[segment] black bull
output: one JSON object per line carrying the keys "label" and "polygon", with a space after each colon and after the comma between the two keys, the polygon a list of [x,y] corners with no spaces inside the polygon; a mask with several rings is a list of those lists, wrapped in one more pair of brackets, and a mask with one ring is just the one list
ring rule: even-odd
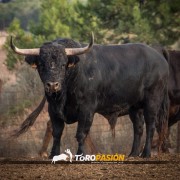
{"label": "black bull", "polygon": [[[77,154],[84,154],[84,141],[92,125],[93,117],[96,112],[104,116],[109,119],[119,116],[123,112],[128,110],[129,116],[133,123],[134,131],[134,140],[132,150],[130,155],[135,156],[139,156],[139,148],[142,131],[141,125],[143,120],[139,116],[143,109],[143,114],[146,125],[146,141],[144,149],[141,155],[143,157],[150,157],[151,151],[151,144],[156,124],[156,126],[161,142],[164,140],[166,126],[168,119],[168,82],[169,70],[167,62],[163,56],[153,49],[148,46],[141,44],[111,45],[95,45],[92,47],[93,41],[79,53],[78,48],[82,49],[80,44],[68,39],[60,39],[45,44],[39,49],[22,50],[15,47],[11,40],[11,46],[16,53],[27,55],[26,60],[29,64],[36,64],[41,79],[44,85],[46,98],[49,104],[48,109],[53,128],[53,145],[50,157],[60,154],[60,140],[64,127],[64,123],[70,124],[78,121],[76,137],[78,142],[78,149]],[[23,124],[17,135],[23,133]],[[75,46],[75,51],[73,51]]]}
{"label": "black bull", "polygon": [[[178,74],[180,70],[180,51],[172,50],[166,50],[165,48],[161,47],[152,47],[154,48],[166,58],[168,62],[170,71],[169,78],[169,85],[168,89],[169,89],[170,102],[169,113],[168,126],[169,128],[178,121],[180,120],[180,80]],[[45,134],[42,147],[40,151],[40,155],[46,157],[47,155],[47,148],[52,135],[52,127],[50,120],[49,120],[47,124],[46,134]],[[108,120],[111,126],[112,132],[113,132],[113,136],[115,136],[115,127],[117,120],[117,116],[116,114],[111,117],[108,117]],[[97,151],[91,139],[90,134],[86,139],[85,143],[91,150],[92,153],[96,153]],[[169,151],[168,150],[168,144],[164,144],[162,146],[162,150],[165,152]],[[157,146],[158,145],[158,141],[154,139],[153,138],[152,148]],[[127,115],[128,111],[119,113],[118,117],[120,116]],[[143,117],[143,113],[139,111],[139,115],[142,119]]]}

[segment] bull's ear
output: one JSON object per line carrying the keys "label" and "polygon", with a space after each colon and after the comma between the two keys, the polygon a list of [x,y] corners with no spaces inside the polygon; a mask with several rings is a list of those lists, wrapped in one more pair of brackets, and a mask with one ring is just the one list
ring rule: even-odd
{"label": "bull's ear", "polygon": [[37,64],[31,64],[31,67],[35,69],[37,68]]}
{"label": "bull's ear", "polygon": [[76,56],[71,56],[68,58],[68,62],[67,67],[70,68],[74,67],[79,61],[79,58]]}
{"label": "bull's ear", "polygon": [[37,68],[38,56],[27,56],[26,55],[25,60],[29,65],[31,65],[32,68]]}

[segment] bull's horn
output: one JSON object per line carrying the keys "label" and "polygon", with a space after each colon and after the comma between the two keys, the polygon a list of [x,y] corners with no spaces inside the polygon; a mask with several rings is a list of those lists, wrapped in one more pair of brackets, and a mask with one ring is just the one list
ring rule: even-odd
{"label": "bull's horn", "polygon": [[13,43],[13,39],[11,35],[10,45],[13,51],[17,53],[17,54],[24,55],[39,55],[40,53],[40,48],[26,49],[20,49],[16,47]]}
{"label": "bull's horn", "polygon": [[90,45],[85,46],[87,47],[79,48],[65,48],[65,51],[67,55],[78,55],[83,54],[89,51],[92,47],[94,43],[94,36],[93,31],[91,35],[91,40],[89,44]]}

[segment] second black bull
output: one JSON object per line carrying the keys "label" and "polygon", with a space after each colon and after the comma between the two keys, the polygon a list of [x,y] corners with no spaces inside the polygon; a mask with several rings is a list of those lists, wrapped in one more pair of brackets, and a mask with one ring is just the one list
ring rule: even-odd
{"label": "second black bull", "polygon": [[[164,57],[152,48],[143,44],[107,45],[93,45],[93,35],[90,44],[85,46],[70,39],[60,39],[44,44],[41,48],[33,49],[20,49],[14,46],[11,40],[11,47],[16,53],[27,56],[26,61],[30,64],[36,64],[41,79],[44,85],[46,98],[49,104],[48,109],[52,123],[53,131],[53,145],[50,157],[60,154],[60,140],[64,127],[64,123],[70,124],[78,121],[76,137],[78,142],[78,147],[77,154],[84,154],[84,141],[92,125],[93,117],[96,112],[108,118],[116,117],[120,113],[128,110],[131,119],[134,127],[134,140],[132,150],[130,155],[139,156],[139,149],[141,134],[138,127],[142,124],[142,120],[139,116],[139,112],[143,112],[146,125],[146,141],[144,149],[141,155],[143,157],[150,157],[151,151],[151,144],[154,132],[156,126],[161,142],[164,140],[168,119],[168,83],[169,69],[168,64]],[[23,125],[17,135],[21,134],[23,127]]]}

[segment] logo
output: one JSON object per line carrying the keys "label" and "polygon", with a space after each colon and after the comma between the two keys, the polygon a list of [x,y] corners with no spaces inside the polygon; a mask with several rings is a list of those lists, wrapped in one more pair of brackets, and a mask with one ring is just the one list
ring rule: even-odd
{"label": "logo", "polygon": [[91,155],[87,155],[83,156],[82,154],[80,155],[75,155],[75,161],[89,161],[104,162],[110,161],[113,162],[111,161],[121,162],[125,160],[125,155],[121,154],[117,154],[117,153],[113,155],[107,154],[103,154]]}
{"label": "logo", "polygon": [[71,149],[68,149],[64,151],[66,152],[59,155],[54,156],[52,160],[51,164],[54,163],[54,165],[56,161],[67,161],[69,160],[72,164],[72,160],[78,162],[76,161],[93,162],[123,162],[125,159],[125,155],[123,154],[119,154],[117,153],[112,155],[108,154],[104,154],[90,155],[86,155],[80,154],[82,155],[77,155],[73,156],[70,150]]}
{"label": "logo", "polygon": [[52,160],[51,164],[54,163],[54,165],[56,161],[63,161],[61,160],[66,161],[69,159],[69,160],[72,164],[72,154],[70,150],[71,149],[68,149],[64,151],[66,152],[59,155],[54,156]]}

